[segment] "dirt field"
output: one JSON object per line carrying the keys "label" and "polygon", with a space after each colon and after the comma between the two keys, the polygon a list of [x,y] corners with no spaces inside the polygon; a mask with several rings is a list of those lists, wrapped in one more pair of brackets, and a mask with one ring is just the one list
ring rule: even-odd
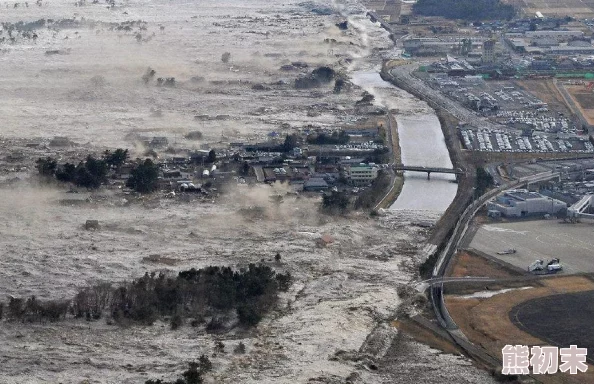
{"label": "dirt field", "polygon": [[590,0],[520,0],[513,3],[520,5],[528,16],[532,16],[539,11],[546,16],[570,16],[578,18],[590,18],[594,17],[594,1]]}
{"label": "dirt field", "polygon": [[571,116],[571,112],[566,104],[562,96],[553,83],[553,79],[545,79],[541,80],[530,80],[514,81],[515,84],[549,105],[549,109],[563,113],[567,116]]}
{"label": "dirt field", "polygon": [[594,94],[590,91],[585,90],[583,85],[563,85],[577,106],[584,117],[588,122],[588,124],[594,124]]}
{"label": "dirt field", "polygon": [[581,348],[588,348],[588,358],[592,364],[594,356],[594,326],[591,321],[594,316],[594,309],[591,304],[594,298],[594,291],[581,292],[549,296],[535,299],[522,303],[512,309],[510,316],[515,325],[533,335],[559,347],[566,347],[570,345],[576,345]]}
{"label": "dirt field", "polygon": [[[515,306],[533,299],[563,293],[590,291],[594,288],[594,283],[589,279],[582,277],[561,277],[541,280],[537,283],[533,283],[529,289],[516,289],[508,292],[492,295],[497,292],[488,291],[484,293],[492,296],[485,298],[475,295],[471,298],[451,295],[446,295],[446,304],[451,316],[471,342],[481,346],[494,357],[501,359],[501,350],[506,344],[537,345],[547,345],[546,341],[538,339],[515,326],[512,322],[509,314]],[[574,376],[559,373],[555,375],[541,375],[538,379],[545,383],[594,383],[594,370],[591,365],[587,373]]]}
{"label": "dirt field", "polygon": [[452,277],[462,277],[466,276],[481,277],[504,278],[512,277],[516,275],[499,265],[491,261],[467,251],[462,251],[457,253],[452,262],[453,268],[451,274]]}

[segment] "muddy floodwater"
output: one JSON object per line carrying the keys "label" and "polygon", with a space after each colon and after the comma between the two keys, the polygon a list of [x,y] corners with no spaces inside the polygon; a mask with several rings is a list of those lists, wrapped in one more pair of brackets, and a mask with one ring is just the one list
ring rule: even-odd
{"label": "muddy floodwater", "polygon": [[[376,101],[392,110],[397,120],[402,161],[403,165],[453,168],[437,116],[426,104],[382,79],[377,71],[360,71],[353,74],[352,79],[354,83],[376,96]],[[402,191],[390,210],[406,210],[431,211],[443,214],[454,199],[457,189],[457,184],[453,183],[455,176],[448,174],[432,174],[429,181],[426,173],[412,172],[407,171]]]}
{"label": "muddy floodwater", "polygon": [[[372,115],[360,114],[356,105],[364,89],[374,94],[376,106],[387,107],[397,118],[404,164],[451,167],[437,118],[426,104],[380,79],[378,72],[384,57],[395,54],[388,33],[367,17],[367,9],[357,0],[225,0],[218,2],[174,0],[115,0],[113,7],[103,1],[46,0],[35,3],[0,1],[0,59],[2,95],[0,141],[0,302],[6,304],[8,295],[39,300],[70,300],[83,288],[104,282],[116,286],[154,272],[174,276],[180,271],[214,265],[247,268],[250,263],[262,263],[293,277],[289,291],[280,293],[274,308],[253,328],[232,327],[237,315],[234,311],[223,314],[230,325],[223,333],[210,333],[204,321],[194,327],[190,320],[174,331],[166,317],[149,326],[119,326],[108,318],[92,321],[69,318],[54,322],[20,322],[6,314],[0,321],[0,384],[65,383],[141,384],[150,379],[176,380],[189,363],[206,354],[214,364],[204,383],[296,384],[317,383],[389,384],[394,383],[492,383],[489,374],[474,367],[467,358],[438,351],[416,342],[397,329],[393,320],[404,317],[409,298],[399,295],[399,288],[416,278],[430,229],[415,225],[419,219],[437,221],[453,198],[457,188],[447,176],[408,173],[401,196],[389,212],[374,219],[366,211],[345,217],[319,213],[320,196],[294,195],[286,184],[244,184],[230,175],[206,196],[153,194],[139,198],[115,186],[94,191],[71,191],[68,185],[49,183],[38,177],[35,160],[49,156],[76,164],[90,154],[100,156],[105,149],[128,148],[132,158],[149,156],[146,146],[155,137],[167,139],[169,148],[156,149],[160,157],[183,156],[212,146],[222,159],[231,143],[254,143],[268,140],[273,130],[279,137],[313,128],[332,129],[366,121]],[[354,82],[337,93],[333,82],[311,89],[296,88],[295,81],[321,66],[329,66]],[[99,229],[85,230],[86,220],[98,221]],[[246,353],[233,352],[242,342]],[[347,19],[347,30],[336,27]]]}

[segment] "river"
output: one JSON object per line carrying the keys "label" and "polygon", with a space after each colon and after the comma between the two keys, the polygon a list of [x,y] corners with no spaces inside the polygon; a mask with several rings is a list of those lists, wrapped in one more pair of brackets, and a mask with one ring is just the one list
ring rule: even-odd
{"label": "river", "polygon": [[[399,141],[401,152],[402,164],[416,166],[428,166],[452,168],[451,162],[439,121],[433,110],[425,103],[382,79],[377,71],[358,71],[351,75],[352,82],[375,96],[375,102],[393,111],[398,125]],[[456,176],[448,174],[432,174],[429,181],[426,173],[412,172],[406,171],[404,177],[404,184],[398,199],[390,206],[389,210],[407,210],[428,211],[443,214],[455,197],[457,190],[457,184],[452,182]]]}

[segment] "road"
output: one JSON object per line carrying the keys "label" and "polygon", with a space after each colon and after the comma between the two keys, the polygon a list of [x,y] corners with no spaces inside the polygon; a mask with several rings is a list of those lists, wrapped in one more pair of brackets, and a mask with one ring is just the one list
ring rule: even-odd
{"label": "road", "polygon": [[[445,305],[443,294],[444,277],[451,259],[469,227],[470,221],[484,204],[501,192],[529,183],[548,180],[559,176],[559,174],[552,171],[526,177],[519,180],[508,183],[486,193],[477,199],[465,209],[457,223],[453,233],[445,248],[440,254],[433,271],[432,279],[443,279],[440,283],[431,286],[430,297],[434,310],[436,316],[441,326],[446,329],[457,342],[470,353],[478,357],[483,360],[485,359],[484,352],[469,342],[449,314]],[[458,342],[459,338],[462,343]]]}
{"label": "road", "polygon": [[408,65],[403,65],[394,67],[389,70],[389,73],[395,81],[398,86],[418,97],[422,100],[427,102],[433,108],[443,108],[459,120],[463,122],[471,122],[475,125],[485,128],[494,129],[499,129],[503,127],[490,121],[486,118],[478,115],[464,107],[455,101],[448,98],[439,91],[431,88],[423,81],[415,77],[412,72],[418,68],[418,64],[412,64]]}

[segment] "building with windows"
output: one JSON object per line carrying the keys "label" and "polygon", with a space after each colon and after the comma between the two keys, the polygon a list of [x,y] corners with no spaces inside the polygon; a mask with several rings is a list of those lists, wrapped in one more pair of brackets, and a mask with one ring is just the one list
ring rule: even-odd
{"label": "building with windows", "polygon": [[488,40],[483,43],[483,49],[482,62],[485,63],[493,63],[495,60],[495,40]]}
{"label": "building with windows", "polygon": [[379,167],[373,163],[369,164],[361,163],[357,165],[350,165],[346,166],[344,170],[345,176],[350,184],[360,186],[367,185],[377,178]]}

